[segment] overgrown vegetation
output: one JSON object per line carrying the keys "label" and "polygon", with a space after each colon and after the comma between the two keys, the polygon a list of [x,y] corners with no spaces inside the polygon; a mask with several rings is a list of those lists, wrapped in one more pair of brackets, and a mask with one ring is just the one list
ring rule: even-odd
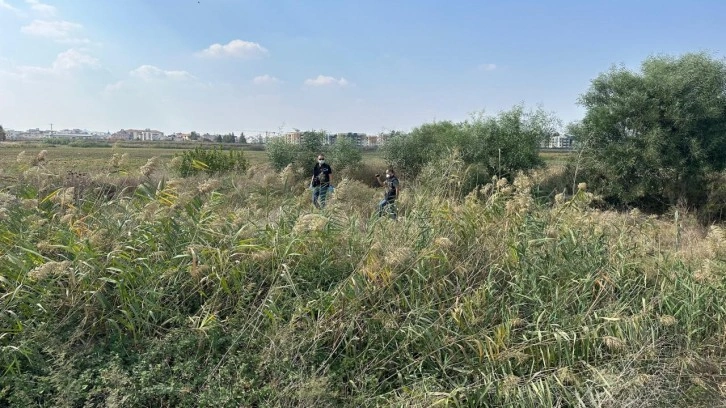
{"label": "overgrown vegetation", "polygon": [[475,115],[469,121],[454,123],[447,121],[422,125],[409,133],[395,136],[388,141],[383,148],[385,159],[409,177],[416,177],[427,164],[448,156],[453,149],[461,152],[464,163],[472,168],[472,173],[481,185],[492,176],[511,177],[519,171],[534,169],[542,164],[539,151],[541,143],[555,133],[556,119],[542,110],[528,112],[521,106],[517,106],[496,116]]}
{"label": "overgrown vegetation", "polygon": [[[722,228],[704,229],[683,211],[660,217],[591,210],[592,195],[583,183],[572,197],[558,195],[552,203],[537,203],[531,193],[548,174],[494,180],[462,197],[455,182],[409,183],[399,200],[399,221],[371,218],[379,192],[355,180],[341,180],[325,212],[313,211],[305,187],[294,182],[291,167],[280,173],[258,165],[247,172],[164,181],[163,163],[152,161],[137,172],[139,184],[127,194],[104,197],[82,192],[51,176],[54,170],[37,161],[17,184],[4,186],[0,195],[0,327],[0,405],[63,407],[90,406],[522,406],[715,406],[723,403],[725,352],[726,236]],[[458,155],[421,169],[422,178],[465,173],[466,162]]]}
{"label": "overgrown vegetation", "polygon": [[584,120],[573,129],[584,148],[583,176],[591,180],[593,186],[614,204],[636,206],[661,212],[679,202],[696,209],[702,209],[709,205],[707,192],[713,188],[708,182],[721,179],[713,176],[726,169],[726,61],[713,59],[706,54],[686,54],[677,58],[660,56],[649,58],[643,62],[640,72],[633,72],[624,68],[614,68],[596,78],[588,91],[580,100],[587,111]]}
{"label": "overgrown vegetation", "polygon": [[205,149],[197,146],[194,150],[187,150],[180,154],[175,156],[171,163],[172,168],[177,171],[181,177],[187,177],[203,173],[211,175],[232,171],[241,172],[245,172],[248,167],[248,163],[242,150],[229,150],[225,152],[218,148]]}
{"label": "overgrown vegetation", "polygon": [[317,155],[321,153],[328,153],[328,160],[336,173],[345,170],[357,170],[361,164],[362,158],[361,147],[356,145],[352,140],[343,137],[339,138],[331,145],[325,144],[325,131],[307,131],[301,133],[299,143],[287,141],[280,138],[268,142],[265,147],[269,161],[275,170],[279,171],[290,165],[297,170],[311,170]]}

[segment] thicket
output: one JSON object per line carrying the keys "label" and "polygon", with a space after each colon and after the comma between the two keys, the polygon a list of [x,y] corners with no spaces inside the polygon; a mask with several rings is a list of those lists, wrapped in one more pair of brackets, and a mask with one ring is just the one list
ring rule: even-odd
{"label": "thicket", "polygon": [[678,204],[699,211],[704,222],[721,218],[724,210],[722,172],[726,167],[726,61],[716,59],[704,53],[683,55],[679,57],[657,56],[646,59],[638,72],[621,67],[616,67],[594,79],[588,91],[581,97],[580,102],[587,110],[582,122],[572,126],[571,131],[577,138],[582,150],[580,173],[608,202],[619,207],[638,207],[661,213]]}
{"label": "thicket", "polygon": [[319,154],[325,154],[327,162],[331,165],[336,174],[345,170],[355,171],[362,165],[362,147],[355,144],[354,140],[344,137],[336,138],[335,142],[329,145],[325,143],[326,134],[322,131],[308,131],[301,134],[300,143],[293,143],[280,139],[273,140],[266,144],[265,148],[270,162],[274,169],[279,171],[290,165],[297,170],[303,170],[306,175],[311,171]]}
{"label": "thicket", "polygon": [[464,184],[468,187],[485,184],[492,176],[512,178],[517,172],[530,170],[541,166],[543,162],[539,155],[540,145],[555,133],[558,120],[541,109],[526,112],[522,106],[516,106],[495,116],[487,116],[483,114],[474,115],[470,120],[458,123],[448,121],[425,124],[414,129],[409,133],[396,135],[386,142],[382,149],[385,159],[408,177],[416,177],[426,165],[446,157],[454,150],[460,152],[462,159],[474,179]]}
{"label": "thicket", "polygon": [[239,172],[245,172],[249,164],[242,150],[230,150],[224,151],[220,148],[203,148],[199,146],[192,150],[187,150],[182,153],[175,156],[171,163],[172,168],[177,171],[181,177],[187,177],[196,175],[200,173],[204,173],[208,175],[214,175],[230,171]]}

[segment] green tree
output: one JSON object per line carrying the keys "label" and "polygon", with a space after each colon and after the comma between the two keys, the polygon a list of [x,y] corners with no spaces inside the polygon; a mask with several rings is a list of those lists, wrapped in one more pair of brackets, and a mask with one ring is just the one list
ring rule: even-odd
{"label": "green tree", "polygon": [[1,124],[0,126],[0,141],[5,141],[6,139],[6,133]]}
{"label": "green tree", "polygon": [[362,154],[361,150],[354,141],[349,138],[345,137],[336,139],[336,142],[331,147],[328,155],[335,172],[341,171],[347,168],[355,168],[359,166],[362,160]]}
{"label": "green tree", "polygon": [[459,138],[461,131],[460,125],[447,121],[433,123],[428,123],[415,128],[408,134],[400,133],[392,134],[387,140],[382,149],[384,159],[401,173],[414,178],[425,165],[443,154],[446,149],[446,144],[450,145]]}
{"label": "green tree", "polygon": [[387,141],[382,150],[385,160],[411,177],[416,176],[426,165],[449,156],[453,150],[457,150],[463,161],[470,169],[474,169],[477,178],[483,181],[496,174],[509,178],[518,171],[531,169],[543,164],[538,152],[541,142],[553,132],[558,122],[556,118],[540,109],[526,112],[522,106],[516,106],[510,110],[503,112],[496,116],[474,115],[469,121],[454,123],[448,121],[426,124],[414,129],[408,134],[394,136]]}
{"label": "green tree", "polygon": [[243,132],[241,132],[237,140],[238,140],[238,143],[245,144],[247,143],[247,140]]}
{"label": "green tree", "polygon": [[509,110],[502,112],[496,116],[475,115],[472,119],[462,124],[463,133],[454,145],[461,152],[463,160],[466,164],[477,166],[484,175],[490,177],[494,175],[511,178],[519,171],[526,171],[541,166],[543,162],[539,154],[541,143],[546,140],[554,132],[559,123],[558,119],[541,108],[533,111],[526,111],[523,106],[516,106]]}
{"label": "green tree", "polygon": [[192,131],[190,135],[190,139],[195,141],[200,139],[200,135],[195,131]]}
{"label": "green tree", "polygon": [[301,134],[301,139],[300,144],[289,143],[280,138],[275,138],[266,144],[266,150],[271,163],[275,169],[279,170],[285,167],[289,164],[293,164],[297,168],[307,169],[308,167],[312,168],[315,159],[318,154],[325,152],[324,142],[326,133],[323,131],[306,131]]}
{"label": "green tree", "polygon": [[702,206],[706,196],[705,180],[709,173],[723,170],[726,165],[726,63],[703,53],[684,55],[678,58],[662,56],[648,58],[642,63],[640,73],[621,68],[614,68],[594,79],[588,91],[580,98],[580,102],[587,110],[582,123],[572,128],[578,138],[586,147],[586,165],[591,183],[612,201],[622,204],[648,205],[663,208],[682,200],[695,207]]}
{"label": "green tree", "polygon": [[315,159],[311,156],[314,156],[324,151],[324,144],[326,132],[322,131],[306,131],[301,133],[301,144],[300,142],[301,153],[305,154],[310,156],[310,160]]}
{"label": "green tree", "polygon": [[300,152],[299,146],[287,142],[280,138],[274,138],[265,145],[265,150],[269,160],[275,170],[279,171],[286,167],[289,164],[294,164],[301,155]]}

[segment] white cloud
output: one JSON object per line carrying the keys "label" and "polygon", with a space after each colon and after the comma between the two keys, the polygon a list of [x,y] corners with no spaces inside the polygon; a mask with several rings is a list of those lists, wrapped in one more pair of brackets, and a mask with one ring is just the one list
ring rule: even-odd
{"label": "white cloud", "polygon": [[11,11],[18,14],[22,14],[22,11],[14,7],[9,4],[4,0],[0,0],[0,9],[10,10]]}
{"label": "white cloud", "polygon": [[497,65],[492,63],[489,63],[485,64],[480,64],[478,68],[483,71],[493,71],[497,69]]}
{"label": "white cloud", "polygon": [[125,81],[118,81],[114,83],[107,85],[104,90],[106,93],[118,91],[118,90],[122,89],[125,84]]}
{"label": "white cloud", "polygon": [[34,75],[60,75],[78,69],[86,67],[91,68],[99,68],[100,64],[98,59],[75,49],[69,49],[69,50],[59,53],[53,62],[50,67],[26,66],[21,66],[17,67],[17,74],[22,78],[27,78]]}
{"label": "white cloud", "polygon": [[55,15],[57,9],[53,6],[39,2],[38,0],[25,0],[27,4],[31,5],[32,9],[40,13],[47,15]]}
{"label": "white cloud", "polygon": [[164,70],[152,65],[143,65],[133,70],[128,74],[133,77],[139,78],[147,82],[155,80],[166,79],[177,81],[191,80],[196,78],[186,71],[182,71]]}
{"label": "white cloud", "polygon": [[257,43],[235,39],[224,45],[217,43],[211,45],[207,48],[197,53],[196,55],[202,57],[214,58],[225,57],[256,58],[268,55],[268,50]]}
{"label": "white cloud", "polygon": [[350,84],[346,79],[342,77],[339,79],[330,76],[318,75],[318,77],[306,79],[304,82],[305,85],[312,86],[339,86],[344,87]]}
{"label": "white cloud", "polygon": [[256,77],[252,80],[253,84],[258,85],[278,84],[282,82],[281,80],[273,76],[268,75],[270,74],[267,74],[259,76]]}
{"label": "white cloud", "polygon": [[109,94],[121,90],[140,90],[149,91],[150,87],[154,84],[162,86],[169,86],[176,87],[172,84],[177,84],[186,83],[194,85],[199,85],[196,77],[186,71],[172,70],[165,70],[152,65],[142,65],[137,68],[129,71],[129,78],[105,85],[104,94]]}
{"label": "white cloud", "polygon": [[51,39],[61,43],[80,44],[91,42],[87,39],[74,37],[74,33],[84,28],[81,24],[65,21],[36,20],[25,26],[21,27],[21,32],[27,34]]}
{"label": "white cloud", "polygon": [[70,70],[86,66],[86,67],[97,68],[100,66],[98,59],[74,49],[70,49],[59,54],[53,64],[53,70]]}

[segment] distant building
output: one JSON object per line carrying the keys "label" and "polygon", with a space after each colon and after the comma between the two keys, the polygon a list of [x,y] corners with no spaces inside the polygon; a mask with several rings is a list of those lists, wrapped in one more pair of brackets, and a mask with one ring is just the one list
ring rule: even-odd
{"label": "distant building", "polygon": [[302,133],[299,131],[291,131],[293,132],[288,132],[284,133],[281,137],[285,142],[292,144],[299,144],[301,143],[301,139]]}
{"label": "distant building", "polygon": [[180,141],[186,141],[191,140],[190,137],[191,137],[191,133],[186,133],[178,132],[167,136],[167,139],[171,140]]}
{"label": "distant building", "polygon": [[113,141],[124,140],[132,140],[133,136],[131,132],[127,130],[121,129],[121,130],[112,134],[109,138],[109,140],[115,140]]}
{"label": "distant building", "polygon": [[395,131],[391,131],[389,132],[382,132],[378,135],[377,140],[377,146],[381,146],[385,145],[392,137],[402,134],[399,132]]}
{"label": "distant building", "polygon": [[548,148],[561,149],[571,149],[573,146],[573,140],[572,136],[566,135],[557,135],[550,138],[549,144]]}
{"label": "distant building", "polygon": [[337,138],[344,138],[348,139],[352,141],[358,146],[363,146],[367,140],[367,135],[364,133],[359,133],[349,132],[347,133],[339,133],[337,134]]}

